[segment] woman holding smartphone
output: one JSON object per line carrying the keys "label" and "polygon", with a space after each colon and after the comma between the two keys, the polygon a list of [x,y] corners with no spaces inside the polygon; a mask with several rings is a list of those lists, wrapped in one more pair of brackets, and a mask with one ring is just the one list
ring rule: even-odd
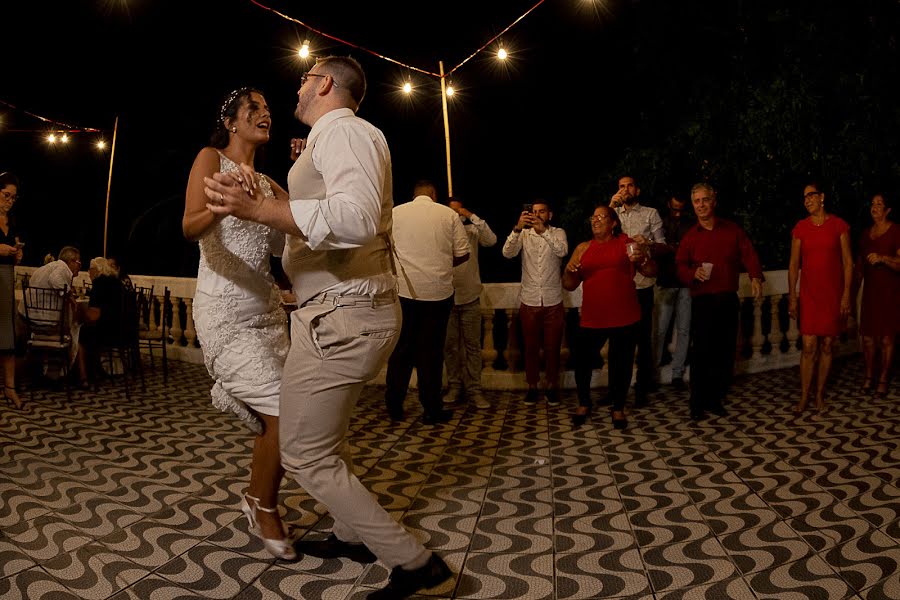
{"label": "woman holding smartphone", "polygon": [[23,243],[18,240],[17,233],[9,220],[9,213],[16,201],[19,184],[17,177],[9,172],[0,173],[0,362],[2,366],[4,378],[3,396],[19,410],[24,404],[17,394],[15,386],[15,316],[16,312],[15,291],[15,265],[21,260]]}

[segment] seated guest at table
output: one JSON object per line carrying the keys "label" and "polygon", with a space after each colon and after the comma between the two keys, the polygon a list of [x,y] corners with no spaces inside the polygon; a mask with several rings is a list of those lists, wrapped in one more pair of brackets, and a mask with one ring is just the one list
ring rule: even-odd
{"label": "seated guest at table", "polygon": [[99,368],[99,348],[106,346],[117,346],[121,344],[128,333],[123,327],[123,312],[125,296],[125,287],[107,258],[98,257],[91,260],[88,272],[92,282],[88,306],[81,311],[83,327],[81,333],[80,342],[85,352],[89,375],[93,378],[101,372]]}
{"label": "seated guest at table", "polygon": [[134,285],[126,269],[123,261],[118,257],[114,255],[110,255],[106,259],[114,272],[116,277],[118,278],[126,289],[132,289]]}
{"label": "seated guest at table", "polygon": [[[29,287],[58,289],[66,288],[71,291],[74,277],[80,272],[81,262],[79,249],[69,246],[65,246],[60,250],[59,259],[48,263],[36,269],[32,274],[29,281]],[[74,363],[80,350],[78,342],[80,329],[80,321],[76,318],[70,318],[72,343],[70,365]],[[86,384],[87,376],[86,371],[82,370],[84,364],[83,357],[79,362],[79,373],[82,382]],[[75,308],[74,295],[70,295],[72,302],[71,306],[72,314],[76,315]],[[25,318],[24,303],[19,305],[18,312]]]}

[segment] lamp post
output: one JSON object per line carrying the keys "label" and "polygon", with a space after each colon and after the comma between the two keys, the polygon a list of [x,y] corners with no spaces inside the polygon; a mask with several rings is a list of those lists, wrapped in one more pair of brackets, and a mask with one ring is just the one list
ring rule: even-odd
{"label": "lamp post", "polygon": [[448,198],[453,196],[450,145],[449,122],[448,115],[447,90],[446,79],[444,75],[444,69],[442,61],[439,61],[439,67],[441,87],[441,95],[445,141],[446,165],[447,171],[448,193]]}
{"label": "lamp post", "polygon": [[107,257],[107,239],[108,225],[109,203],[111,186],[111,182],[113,170],[114,153],[115,153],[118,119],[118,115],[115,120],[113,138],[111,148],[111,154],[110,158],[108,180],[106,198],[104,225],[103,248],[103,256]]}

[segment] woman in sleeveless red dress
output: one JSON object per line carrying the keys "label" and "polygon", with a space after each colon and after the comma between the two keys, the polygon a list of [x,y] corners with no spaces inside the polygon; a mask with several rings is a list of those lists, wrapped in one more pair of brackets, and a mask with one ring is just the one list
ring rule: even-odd
{"label": "woman in sleeveless red dress", "polygon": [[[802,349],[800,366],[801,384],[800,398],[793,410],[796,415],[805,409],[814,373],[818,370],[816,381],[816,410],[824,410],[824,391],[832,360],[832,348],[835,337],[845,328],[846,319],[850,312],[850,294],[853,271],[853,262],[849,236],[849,226],[845,221],[825,211],[825,194],[816,182],[804,187],[804,205],[810,216],[797,223],[793,230],[789,271],[789,313],[792,318],[799,318],[799,327],[802,338]],[[799,280],[799,300],[797,293],[798,276]]]}
{"label": "woman in sleeveless red dress", "polygon": [[891,203],[885,195],[877,194],[872,197],[870,212],[874,224],[864,232],[860,240],[856,272],[857,281],[863,282],[863,292],[860,314],[860,333],[862,337],[865,361],[865,378],[862,390],[871,391],[878,354],[880,354],[880,372],[875,395],[880,397],[888,393],[889,369],[893,359],[895,339],[900,331],[900,311],[897,307],[900,296],[900,227],[887,219],[891,211]]}

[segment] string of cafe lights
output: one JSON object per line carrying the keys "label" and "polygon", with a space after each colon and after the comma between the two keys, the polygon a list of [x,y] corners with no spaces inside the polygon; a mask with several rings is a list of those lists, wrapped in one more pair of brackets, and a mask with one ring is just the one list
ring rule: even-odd
{"label": "string of cafe lights", "polygon": [[[508,31],[541,5],[546,0],[539,0],[530,8],[495,35],[453,67],[443,72],[436,72],[406,63],[360,45],[320,30],[299,19],[286,14],[264,4],[258,0],[248,0],[253,4],[282,18],[297,24],[322,37],[356,49],[409,70],[425,75],[442,80],[442,84],[453,75],[453,73],[479,54],[485,51],[501,38]],[[298,52],[298,56],[304,61],[314,54],[308,37],[303,42]],[[505,61],[510,57],[510,53],[501,42],[496,45],[496,56],[498,60]],[[406,94],[411,94],[415,88],[408,76],[399,88]],[[447,83],[445,92],[447,96],[453,96],[455,91],[451,83]]]}
{"label": "string of cafe lights", "polygon": [[[9,102],[0,99],[0,105],[7,107],[13,111],[17,111],[48,124],[48,127],[41,129],[3,129],[2,131],[9,133],[39,133],[43,135],[46,142],[51,145],[67,145],[71,140],[70,134],[88,133],[93,134],[103,134],[103,130],[97,128],[76,126],[43,116],[21,108]],[[94,142],[94,146],[101,151],[106,150],[107,142],[101,137]]]}
{"label": "string of cafe lights", "polygon": [[[264,4],[259,0],[248,0],[253,4],[284,19],[297,24],[320,36],[354,48],[378,58],[405,68],[408,73],[400,88],[408,97],[413,92],[414,88],[409,72],[415,72],[439,79],[441,90],[441,105],[443,120],[447,178],[447,189],[448,197],[452,197],[453,193],[448,106],[448,100],[457,92],[449,79],[454,72],[498,41],[508,31],[541,5],[546,0],[539,0],[530,8],[455,66],[445,72],[443,61],[438,61],[439,72],[435,72],[408,64],[357,44],[319,30],[302,21],[274,9]],[[309,39],[305,39],[298,52],[300,59],[307,61],[312,55]],[[499,42],[496,48],[497,60],[504,61],[510,57],[510,52]]]}

